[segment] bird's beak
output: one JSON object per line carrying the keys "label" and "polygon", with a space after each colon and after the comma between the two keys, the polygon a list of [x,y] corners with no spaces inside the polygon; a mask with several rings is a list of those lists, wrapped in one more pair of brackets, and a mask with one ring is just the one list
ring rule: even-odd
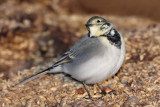
{"label": "bird's beak", "polygon": [[93,25],[94,24],[85,24],[85,25],[87,28]]}

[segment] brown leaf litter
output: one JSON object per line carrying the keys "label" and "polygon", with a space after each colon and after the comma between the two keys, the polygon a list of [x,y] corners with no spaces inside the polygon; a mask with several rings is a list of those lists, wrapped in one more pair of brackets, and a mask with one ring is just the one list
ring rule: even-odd
{"label": "brown leaf litter", "polygon": [[[154,22],[147,19],[143,19],[135,17],[125,17],[101,15],[114,24],[116,28],[123,34],[126,42],[126,54],[125,61],[119,72],[113,77],[100,83],[108,94],[105,96],[101,96],[99,88],[95,85],[88,86],[93,99],[86,99],[87,95],[81,84],[62,74],[54,74],[44,75],[26,84],[13,88],[10,87],[16,82],[25,77],[48,67],[51,66],[62,53],[69,49],[80,37],[87,33],[87,31],[84,25],[89,18],[94,15],[63,14],[51,11],[51,10],[58,11],[53,5],[48,8],[44,7],[40,4],[35,4],[35,6],[30,5],[26,2],[21,4],[20,6],[16,6],[17,4],[5,4],[1,5],[0,11],[4,13],[3,17],[0,15],[0,62],[0,88],[3,88],[0,92],[0,106],[6,107],[10,106],[15,107],[25,106],[29,107],[46,106],[50,107],[55,106],[85,106],[100,107],[111,106],[116,107],[123,106],[127,107],[131,106],[150,107],[156,107],[160,106],[160,25],[158,22]],[[8,9],[4,9],[6,5],[10,5]],[[10,8],[15,6],[14,9]]]}

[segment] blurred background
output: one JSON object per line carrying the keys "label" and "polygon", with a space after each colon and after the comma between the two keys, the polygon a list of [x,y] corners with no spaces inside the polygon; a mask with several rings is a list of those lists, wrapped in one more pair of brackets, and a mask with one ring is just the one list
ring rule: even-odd
{"label": "blurred background", "polygon": [[80,1],[76,0],[79,1],[75,3],[79,4],[79,7],[81,11],[83,8],[83,12],[90,13],[96,13],[109,14],[113,15],[128,16],[138,16],[148,18],[155,20],[160,20],[160,9],[159,5],[160,1],[158,0],[151,0],[153,1],[147,0],[99,0],[101,1],[95,0],[86,0],[88,1],[82,0]]}
{"label": "blurred background", "polygon": [[[16,72],[20,70],[26,69],[38,65],[43,65],[46,63],[55,61],[57,57],[61,56],[63,52],[67,51],[80,37],[87,33],[87,31],[84,25],[89,18],[94,15],[99,15],[104,17],[113,22],[116,26],[124,35],[131,31],[134,32],[138,28],[142,28],[146,26],[151,27],[149,26],[155,27],[157,22],[160,21],[160,0],[154,0],[118,0],[0,0],[0,73],[4,72],[3,78],[8,79],[10,75],[8,72]],[[150,21],[154,22],[153,24],[149,25]]]}

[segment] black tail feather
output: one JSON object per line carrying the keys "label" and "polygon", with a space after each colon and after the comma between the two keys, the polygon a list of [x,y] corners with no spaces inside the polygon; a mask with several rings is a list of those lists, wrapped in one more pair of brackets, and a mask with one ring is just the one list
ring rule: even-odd
{"label": "black tail feather", "polygon": [[42,70],[42,71],[30,76],[25,78],[19,82],[14,85],[14,87],[18,86],[19,85],[24,84],[30,81],[35,79],[40,76],[47,73],[47,71],[48,71],[54,68],[54,66],[48,68],[44,70]]}

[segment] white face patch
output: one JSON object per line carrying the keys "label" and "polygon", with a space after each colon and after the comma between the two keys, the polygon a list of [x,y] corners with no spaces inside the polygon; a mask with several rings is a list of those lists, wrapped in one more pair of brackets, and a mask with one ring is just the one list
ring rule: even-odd
{"label": "white face patch", "polygon": [[95,26],[91,26],[90,29],[90,37],[95,36],[97,36],[98,31],[99,31],[97,27],[98,26],[93,25]]}
{"label": "white face patch", "polygon": [[111,30],[111,35],[114,36],[115,35],[115,31],[113,30]]}
{"label": "white face patch", "polygon": [[105,28],[105,29],[109,27],[106,23],[105,25],[102,26],[102,30],[103,29]]}

